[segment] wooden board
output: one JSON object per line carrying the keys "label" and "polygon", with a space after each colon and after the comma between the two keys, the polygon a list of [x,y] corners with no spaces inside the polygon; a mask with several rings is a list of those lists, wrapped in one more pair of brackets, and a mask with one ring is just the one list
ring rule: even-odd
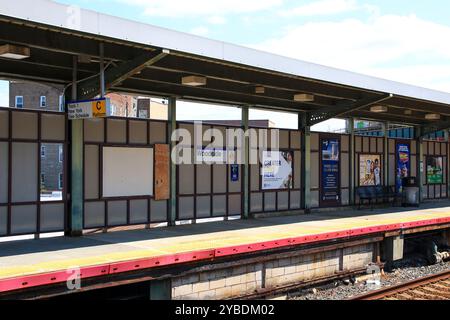
{"label": "wooden board", "polygon": [[170,199],[170,176],[169,172],[170,160],[170,150],[169,145],[165,144],[156,144],[154,150],[155,148],[155,192],[154,197],[156,201],[162,200],[166,200]]}

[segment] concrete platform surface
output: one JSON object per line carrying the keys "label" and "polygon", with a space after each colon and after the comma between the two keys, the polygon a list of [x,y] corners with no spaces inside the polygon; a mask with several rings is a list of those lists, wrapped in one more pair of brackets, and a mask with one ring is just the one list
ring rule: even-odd
{"label": "concrete platform surface", "polygon": [[[272,248],[323,241],[335,238],[344,238],[361,235],[428,225],[450,223],[450,202],[427,203],[416,209],[391,208],[371,210],[322,212],[308,215],[214,222],[209,223],[143,230],[124,231],[73,238],[64,237],[0,243],[0,292],[31,286],[36,286],[53,282],[64,281],[67,268],[85,268],[84,277],[102,275],[106,273],[116,273],[199,260],[212,259],[216,257],[265,250]],[[52,275],[49,281],[48,275]]]}

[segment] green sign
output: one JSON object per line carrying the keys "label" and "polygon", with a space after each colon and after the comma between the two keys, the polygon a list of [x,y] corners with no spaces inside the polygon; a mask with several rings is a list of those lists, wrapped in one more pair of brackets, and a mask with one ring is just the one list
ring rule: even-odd
{"label": "green sign", "polygon": [[443,157],[435,157],[431,156],[433,157],[427,157],[427,183],[430,184],[443,184]]}

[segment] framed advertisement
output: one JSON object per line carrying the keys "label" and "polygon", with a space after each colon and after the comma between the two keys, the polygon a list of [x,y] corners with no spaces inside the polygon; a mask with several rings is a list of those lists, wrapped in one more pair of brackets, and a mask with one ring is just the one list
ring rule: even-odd
{"label": "framed advertisement", "polygon": [[443,157],[441,156],[427,156],[426,159],[426,168],[427,184],[442,184],[444,183],[444,179],[443,174],[444,173],[443,166]]}
{"label": "framed advertisement", "polygon": [[340,176],[341,175],[340,168],[340,137],[326,137],[321,137],[320,144],[320,160],[321,164],[320,169],[320,200],[321,206],[339,206],[341,203]]}
{"label": "framed advertisement", "polygon": [[291,189],[293,186],[293,153],[289,151],[263,151],[262,158],[262,173],[261,171],[262,179],[262,190],[274,190]]}
{"label": "framed advertisement", "polygon": [[381,154],[359,154],[359,187],[370,186],[382,186],[382,169]]}
{"label": "framed advertisement", "polygon": [[396,188],[397,192],[402,192],[402,179],[410,176],[411,167],[410,150],[410,144],[408,143],[398,142],[396,145],[396,170],[395,174]]}

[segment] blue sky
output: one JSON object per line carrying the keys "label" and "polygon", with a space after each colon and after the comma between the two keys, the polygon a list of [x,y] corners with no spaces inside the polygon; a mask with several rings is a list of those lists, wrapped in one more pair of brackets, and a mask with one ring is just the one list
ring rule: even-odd
{"label": "blue sky", "polygon": [[[59,0],[59,2],[168,28],[269,51],[304,60],[448,92],[450,92],[450,23],[450,2],[446,0],[423,1],[391,0],[372,1],[368,0],[319,0],[315,1],[259,0],[103,0]],[[0,103],[5,103],[5,86],[0,85]]]}

